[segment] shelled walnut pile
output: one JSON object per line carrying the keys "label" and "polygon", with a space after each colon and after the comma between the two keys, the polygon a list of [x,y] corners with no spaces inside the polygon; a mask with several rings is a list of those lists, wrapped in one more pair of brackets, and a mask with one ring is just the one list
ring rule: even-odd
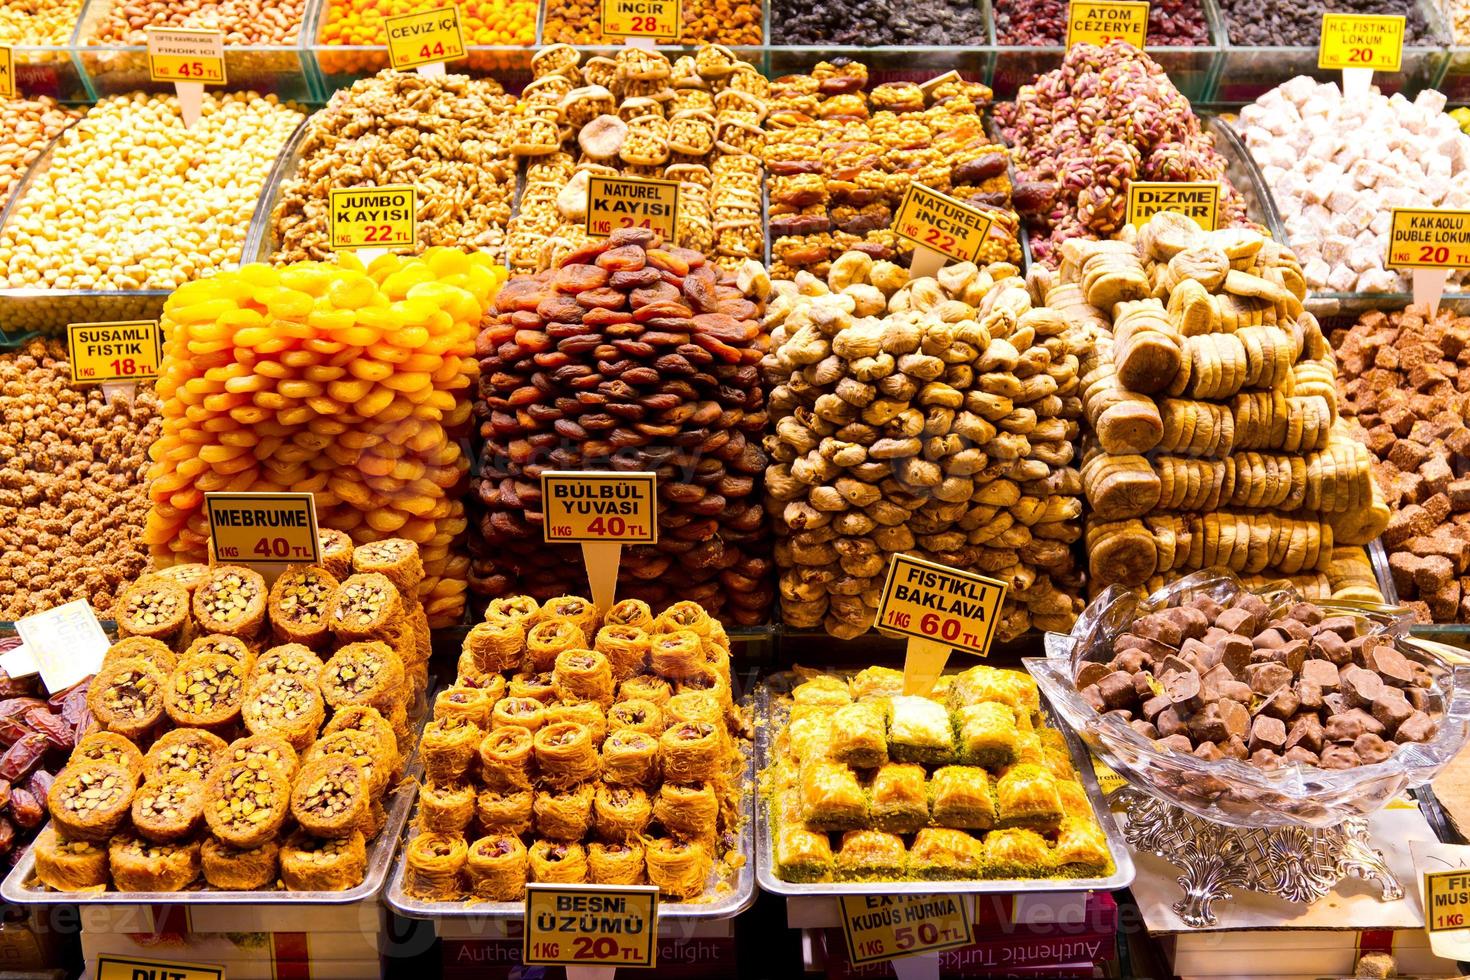
{"label": "shelled walnut pile", "polygon": [[870,629],[891,556],[909,553],[1004,580],[1009,586],[997,637],[1010,640],[1033,627],[1066,632],[1080,609],[1081,582],[1069,546],[1080,535],[1081,479],[1072,462],[1082,404],[1078,394],[1079,334],[1060,311],[1036,305],[1013,264],[947,266],[935,277],[910,280],[906,269],[853,250],[832,263],[825,282],[803,271],[792,281],[778,281],[767,313],[773,348],[762,364],[769,384],[773,428],[766,445],[775,462],[766,473],[767,504],[778,539],[775,553],[784,622],[795,627],[823,627],[832,635],[848,639]]}
{"label": "shelled walnut pile", "polygon": [[769,82],[754,68],[720,45],[705,45],[672,63],[663,54],[626,46],[613,58],[594,56],[581,63],[581,53],[567,44],[543,48],[532,61],[534,77],[517,105],[511,138],[511,152],[527,160],[525,183],[509,232],[509,263],[513,271],[537,272],[552,267],[559,258],[586,243],[587,182],[592,175],[636,177],[676,181],[681,184],[677,245],[705,253],[715,264],[732,269],[763,256],[761,155]]}
{"label": "shelled walnut pile", "polygon": [[1349,329],[1332,333],[1342,368],[1338,381],[1344,414],[1350,418],[1354,433],[1373,455],[1374,476],[1393,513],[1382,536],[1398,595],[1425,622],[1470,622],[1470,479],[1463,462],[1470,453],[1470,430],[1465,425],[1470,409],[1470,374],[1462,366],[1470,362],[1470,319],[1444,307],[1431,318],[1422,307],[1410,307],[1400,312],[1370,311]]}
{"label": "shelled walnut pile", "polygon": [[141,386],[132,399],[108,399],[99,387],[72,386],[66,350],[59,342],[34,340],[18,351],[0,354],[0,420],[0,567],[0,619],[13,620],[75,599],[87,599],[97,611],[109,608],[116,588],[147,567],[147,551],[139,536],[147,514],[147,449],[160,432],[159,401],[150,386]]}
{"label": "shelled walnut pile", "polygon": [[985,85],[960,80],[944,81],[927,91],[914,82],[889,82],[867,91],[869,73],[864,65],[849,61],[842,64],[820,62],[809,75],[790,75],[772,81],[765,154],[769,177],[772,278],[790,279],[801,269],[825,277],[832,262],[853,248],[879,259],[895,260],[913,250],[891,232],[894,213],[911,181],[983,208],[997,219],[980,260],[1020,262],[1019,219],[1011,209],[1007,150],[988,136],[983,114],[993,94]]}
{"label": "shelled walnut pile", "polygon": [[1293,253],[1252,230],[1232,229],[1206,233],[1185,216],[1168,211],[1113,241],[1068,240],[1062,244],[1058,282],[1047,291],[1048,303],[1089,324],[1096,338],[1083,357],[1082,392],[1090,427],[1081,476],[1090,508],[1086,541],[1094,583],[1140,585],[1153,576],[1223,565],[1240,574],[1328,572],[1338,545],[1365,545],[1383,529],[1389,514],[1371,479],[1368,453],[1337,424],[1336,363],[1316,321],[1302,306],[1306,286]]}
{"label": "shelled walnut pile", "polygon": [[727,624],[753,625],[767,622],[773,595],[769,544],[758,482],[769,462],[759,443],[768,421],[758,365],[769,344],[759,320],[770,284],[760,263],[749,260],[737,275],[718,268],[697,251],[666,245],[651,231],[627,228],[561,257],[555,270],[511,279],[496,299],[494,320],[479,334],[480,372],[476,414],[484,444],[472,502],[470,584],[478,594],[498,597],[523,592],[541,600],[587,588],[580,548],[544,544],[540,475],[544,469],[650,471],[658,473],[658,543],[624,547],[618,593],[661,609],[681,599],[698,602]]}
{"label": "shelled walnut pile", "polygon": [[435,78],[388,70],[335,93],[329,103],[310,118],[296,174],[287,181],[271,215],[279,262],[332,259],[328,196],[332,188],[368,187],[380,184],[412,184],[419,194],[416,227],[419,246],[452,245],[486,251],[498,262],[504,262],[505,234],[515,190],[515,162],[510,158],[508,112],[513,102],[495,80],[457,75]]}

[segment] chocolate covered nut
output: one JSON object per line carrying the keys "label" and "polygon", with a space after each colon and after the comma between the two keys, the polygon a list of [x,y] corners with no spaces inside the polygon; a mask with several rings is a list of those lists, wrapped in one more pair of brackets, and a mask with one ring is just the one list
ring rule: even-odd
{"label": "chocolate covered nut", "polygon": [[[1132,647],[1121,651],[1117,651],[1111,663],[1112,669],[1129,673],[1134,673],[1146,669],[1152,665],[1152,659],[1147,652],[1136,647]],[[1122,639],[1142,640],[1142,638],[1132,637],[1126,637]]]}
{"label": "chocolate covered nut", "polygon": [[1188,717],[1187,727],[1189,732],[1197,741],[1216,742],[1226,740],[1232,732],[1226,723],[1223,706],[1233,702],[1213,702],[1205,705]]}
{"label": "chocolate covered nut", "polygon": [[1314,752],[1299,745],[1289,749],[1283,755],[1284,761],[1288,763],[1315,766],[1319,764],[1319,756]]}
{"label": "chocolate covered nut", "polygon": [[1138,698],[1143,701],[1154,696],[1162,690],[1162,686],[1152,673],[1145,670],[1133,674],[1133,686]]}
{"label": "chocolate covered nut", "polygon": [[1100,694],[1104,704],[1110,709],[1120,709],[1130,707],[1137,702],[1138,696],[1135,690],[1133,675],[1115,671],[1104,677],[1097,685]]}
{"label": "chocolate covered nut", "polygon": [[1248,757],[1248,750],[1246,741],[1238,735],[1232,735],[1221,747],[1223,757],[1245,761]]}
{"label": "chocolate covered nut", "polygon": [[1333,744],[1326,747],[1322,752],[1318,764],[1321,768],[1340,770],[1350,769],[1362,764],[1362,761],[1350,745]]}
{"label": "chocolate covered nut", "polygon": [[1329,661],[1335,665],[1342,665],[1351,662],[1351,653],[1345,640],[1335,632],[1329,631],[1324,632],[1320,631],[1313,637],[1310,646],[1314,656]]}
{"label": "chocolate covered nut", "polygon": [[1324,615],[1320,607],[1310,603],[1296,603],[1288,612],[1288,616],[1292,619],[1310,626],[1318,624],[1323,620]]}
{"label": "chocolate covered nut", "polygon": [[1160,678],[1166,678],[1171,673],[1186,673],[1191,672],[1200,673],[1198,665],[1190,662],[1180,654],[1174,654],[1165,658],[1158,666],[1156,672]]}
{"label": "chocolate covered nut", "polygon": [[[1076,684],[1079,689],[1097,683],[1110,673],[1108,665],[1091,661],[1082,664],[1078,671],[1076,679]],[[1119,669],[1115,663],[1113,669]]]}
{"label": "chocolate covered nut", "polygon": [[1246,678],[1253,692],[1264,697],[1270,695],[1291,683],[1293,678],[1291,670],[1284,665],[1274,662],[1250,664],[1246,669]]}
{"label": "chocolate covered nut", "polygon": [[1183,713],[1200,709],[1204,704],[1204,700],[1201,696],[1201,679],[1199,674],[1192,669],[1187,669],[1170,673],[1163,678],[1163,685],[1165,694],[1176,708]]}
{"label": "chocolate covered nut", "polygon": [[1216,618],[1215,623],[1218,627],[1231,633],[1247,635],[1254,635],[1255,616],[1247,609],[1236,607],[1225,610]]}
{"label": "chocolate covered nut", "polygon": [[1357,621],[1349,616],[1332,616],[1323,618],[1317,625],[1317,635],[1327,632],[1335,633],[1345,641],[1350,641],[1357,637]]}
{"label": "chocolate covered nut", "polygon": [[1129,722],[1130,727],[1137,732],[1147,738],[1152,739],[1158,738],[1158,732],[1156,728],[1152,723],[1140,719],[1136,719]]}
{"label": "chocolate covered nut", "polygon": [[1275,628],[1268,628],[1252,637],[1252,646],[1256,651],[1268,650],[1282,646],[1288,639],[1282,630]]}
{"label": "chocolate covered nut", "polygon": [[1252,701],[1254,694],[1249,685],[1241,681],[1233,680],[1222,683],[1219,687],[1219,694],[1221,698],[1226,698],[1248,704]]}
{"label": "chocolate covered nut", "polygon": [[1227,634],[1215,644],[1220,660],[1238,680],[1243,677],[1247,666],[1251,661],[1253,650],[1251,641],[1245,637],[1235,634]]}
{"label": "chocolate covered nut", "polygon": [[1297,694],[1299,709],[1307,711],[1319,711],[1324,705],[1322,688],[1305,680],[1301,680],[1296,683],[1294,690]]}
{"label": "chocolate covered nut", "polygon": [[1437,730],[1437,724],[1425,711],[1415,711],[1399,725],[1394,735],[1394,740],[1399,743],[1414,742],[1426,742],[1433,738]]}
{"label": "chocolate covered nut", "polygon": [[1108,708],[1101,691],[1097,683],[1083,688],[1080,692],[1081,697],[1095,710],[1100,713],[1105,712]]}
{"label": "chocolate covered nut", "polygon": [[1178,624],[1163,613],[1153,613],[1136,621],[1130,629],[1137,635],[1152,639],[1176,649],[1182,642],[1182,632]]}
{"label": "chocolate covered nut", "polygon": [[1387,760],[1395,752],[1395,746],[1391,743],[1386,742],[1376,734],[1366,733],[1354,740],[1353,749],[1363,764],[1370,765]]}
{"label": "chocolate covered nut", "polygon": [[1377,672],[1384,682],[1397,688],[1406,688],[1415,684],[1414,664],[1399,651],[1389,644],[1381,644],[1372,648],[1365,656],[1368,668]]}
{"label": "chocolate covered nut", "polygon": [[1194,756],[1207,761],[1217,761],[1225,756],[1220,747],[1213,742],[1205,741],[1195,747],[1192,753]]}
{"label": "chocolate covered nut", "polygon": [[1153,722],[1163,712],[1172,706],[1167,696],[1160,695],[1151,697],[1143,702],[1141,711],[1144,717]]}
{"label": "chocolate covered nut", "polygon": [[1252,754],[1264,748],[1278,753],[1284,750],[1287,737],[1287,730],[1284,722],[1278,718],[1259,715],[1252,720],[1249,746]]}
{"label": "chocolate covered nut", "polygon": [[1352,708],[1341,713],[1332,715],[1327,721],[1324,730],[1324,735],[1329,742],[1350,743],[1363,733],[1369,733],[1381,735],[1386,728],[1370,714],[1360,708]]}
{"label": "chocolate covered nut", "polygon": [[1177,733],[1170,735],[1166,735],[1156,743],[1160,748],[1183,753],[1191,753],[1194,749],[1194,744],[1188,736],[1181,733]]}
{"label": "chocolate covered nut", "polygon": [[1340,676],[1343,690],[1349,704],[1355,707],[1371,709],[1372,705],[1384,688],[1383,680],[1377,673],[1362,667],[1350,666],[1343,668]]}
{"label": "chocolate covered nut", "polygon": [[1335,691],[1339,684],[1339,672],[1335,664],[1326,660],[1314,659],[1304,661],[1301,667],[1301,678],[1302,682],[1314,685],[1321,691]]}
{"label": "chocolate covered nut", "polygon": [[1304,639],[1292,639],[1273,649],[1269,653],[1270,659],[1285,666],[1295,674],[1300,672],[1308,650],[1308,641]]}
{"label": "chocolate covered nut", "polygon": [[1293,686],[1288,685],[1280,688],[1268,697],[1257,709],[1262,714],[1284,720],[1293,717],[1301,708],[1300,698]]}
{"label": "chocolate covered nut", "polygon": [[1269,770],[1279,768],[1282,764],[1282,757],[1276,752],[1263,748],[1252,752],[1248,761],[1258,768]]}
{"label": "chocolate covered nut", "polygon": [[1191,637],[1184,640],[1180,648],[1179,657],[1199,670],[1207,670],[1219,662],[1219,656],[1214,646],[1205,643],[1199,639]]}
{"label": "chocolate covered nut", "polygon": [[1170,706],[1162,711],[1152,720],[1164,737],[1180,734],[1187,734],[1188,728],[1181,715],[1174,707]]}
{"label": "chocolate covered nut", "polygon": [[1296,717],[1291,723],[1285,744],[1288,750],[1300,746],[1314,753],[1320,750],[1325,741],[1325,733],[1319,718],[1314,714],[1304,714]]}
{"label": "chocolate covered nut", "polygon": [[1252,722],[1250,714],[1246,707],[1239,702],[1228,700],[1218,702],[1221,719],[1229,736],[1244,738],[1249,734]]}
{"label": "chocolate covered nut", "polygon": [[1402,690],[1385,686],[1378,695],[1370,709],[1375,719],[1385,726],[1386,733],[1391,735],[1396,733],[1401,724],[1411,716],[1415,710]]}

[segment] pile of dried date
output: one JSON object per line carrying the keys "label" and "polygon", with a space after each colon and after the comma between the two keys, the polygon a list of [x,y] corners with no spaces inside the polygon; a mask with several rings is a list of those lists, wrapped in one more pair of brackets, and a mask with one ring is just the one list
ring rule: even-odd
{"label": "pile of dried date", "polygon": [[[55,775],[64,765],[77,740],[90,726],[91,719],[86,700],[89,678],[47,698],[38,678],[12,679],[0,669],[0,744],[5,747],[0,757],[0,853],[6,866],[15,864],[46,819],[46,800]],[[18,637],[0,638],[0,653],[21,645]]]}
{"label": "pile of dried date", "polygon": [[1302,601],[1275,615],[1261,596],[1243,592],[1227,603],[1199,594],[1183,604],[1142,616],[1114,641],[1112,661],[1082,663],[1076,678],[1077,689],[1097,711],[1119,718],[1163,748],[1211,761],[1231,757],[1268,770],[1293,763],[1339,770],[1384,762],[1404,743],[1429,741],[1436,733],[1442,708],[1429,671],[1400,652],[1387,634],[1361,632],[1359,620]]}
{"label": "pile of dried date", "polygon": [[652,231],[629,228],[571,251],[551,271],[511,279],[497,296],[495,317],[477,339],[481,371],[476,411],[484,446],[474,487],[478,507],[472,527],[471,587],[484,596],[527,593],[541,600],[587,589],[579,547],[544,545],[539,479],[543,469],[650,471],[658,473],[658,543],[624,548],[618,596],[643,599],[658,609],[683,599],[698,602],[728,625],[766,623],[774,595],[768,528],[757,481],[769,462],[760,442],[768,418],[758,365],[770,343],[759,322],[771,283],[759,263],[749,261],[735,274],[716,267],[697,251],[667,245]]}

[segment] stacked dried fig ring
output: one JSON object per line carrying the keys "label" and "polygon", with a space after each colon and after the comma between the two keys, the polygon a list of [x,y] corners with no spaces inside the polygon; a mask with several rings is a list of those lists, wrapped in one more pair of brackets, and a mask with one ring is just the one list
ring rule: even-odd
{"label": "stacked dried fig ring", "polygon": [[624,548],[619,593],[661,609],[682,598],[697,601],[728,624],[765,623],[773,597],[764,514],[757,487],[768,460],[760,445],[766,414],[758,366],[768,342],[758,322],[770,283],[758,265],[750,262],[735,275],[717,268],[698,252],[665,245],[655,233],[631,228],[570,252],[554,271],[512,279],[498,296],[496,320],[480,334],[480,397],[475,406],[485,444],[478,483],[472,582],[478,593],[494,597],[522,591],[541,600],[586,589],[580,549],[544,545],[539,479],[543,469],[650,471],[658,473],[659,542]]}

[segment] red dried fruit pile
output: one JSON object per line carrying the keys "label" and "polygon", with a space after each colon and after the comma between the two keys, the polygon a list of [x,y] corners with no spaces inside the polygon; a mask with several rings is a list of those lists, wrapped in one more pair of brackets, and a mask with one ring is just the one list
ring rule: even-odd
{"label": "red dried fruit pile", "polygon": [[544,545],[539,479],[543,469],[657,472],[660,528],[658,545],[624,547],[618,598],[642,598],[658,609],[680,599],[697,601],[729,625],[765,623],[774,597],[769,537],[757,480],[769,462],[760,444],[767,417],[758,364],[770,344],[759,323],[770,282],[756,262],[733,274],[716,268],[699,252],[667,245],[653,232],[630,228],[571,252],[554,270],[512,279],[497,297],[495,320],[479,336],[480,378],[476,412],[483,444],[476,484],[471,587],[486,597],[524,592],[540,599],[588,590],[579,547]]}

